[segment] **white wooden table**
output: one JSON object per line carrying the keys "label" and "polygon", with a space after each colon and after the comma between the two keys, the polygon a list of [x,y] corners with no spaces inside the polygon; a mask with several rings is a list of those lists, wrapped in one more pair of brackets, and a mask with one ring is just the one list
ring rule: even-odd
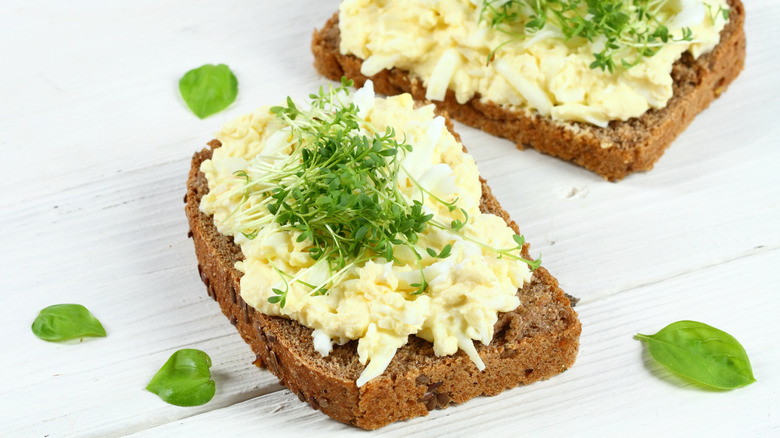
{"label": "white wooden table", "polygon": [[[4,0],[0,4],[0,140],[3,155],[0,183],[0,265],[4,282],[0,327],[0,436],[276,436],[337,434],[367,436],[314,410],[278,384],[275,376],[250,364],[254,356],[209,297],[199,279],[181,200],[192,153],[204,146],[223,122],[264,104],[280,103],[288,94],[301,99],[325,81],[311,68],[310,34],[336,10],[339,1],[190,1]],[[566,291],[582,299],[577,307],[583,326],[579,358],[572,369],[552,379],[388,426],[374,435],[637,436],[780,435],[780,146],[780,6],[773,0],[747,0],[748,64],[736,82],[679,137],[651,173],[632,175],[616,185],[571,164],[530,151],[519,152],[510,143],[460,125],[456,126],[495,193]],[[743,389],[725,392],[705,391],[684,383],[653,362],[632,335],[653,332],[679,319],[701,320],[731,333],[747,348],[758,382]],[[191,408],[169,406],[143,388],[172,352],[182,348],[199,348],[211,355],[218,394],[207,405]],[[206,63],[227,63],[239,79],[239,98],[227,111],[201,121],[189,112],[178,95],[177,83],[183,72]],[[62,345],[37,340],[29,327],[41,307],[64,302],[84,303],[104,324],[109,337]]]}

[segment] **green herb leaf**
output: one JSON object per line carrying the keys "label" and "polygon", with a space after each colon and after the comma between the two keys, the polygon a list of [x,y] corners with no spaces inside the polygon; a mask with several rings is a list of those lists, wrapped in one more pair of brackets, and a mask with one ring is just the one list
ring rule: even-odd
{"label": "green herb leaf", "polygon": [[286,303],[286,298],[289,288],[287,288],[283,291],[277,288],[273,288],[272,291],[275,295],[269,297],[267,302],[274,304],[279,302],[280,308],[284,308]]}
{"label": "green herb leaf", "polygon": [[32,331],[39,338],[44,340],[53,342],[86,337],[106,337],[106,332],[101,324],[84,306],[77,304],[59,304],[44,308],[35,319],[32,325]]}
{"label": "green herb leaf", "polygon": [[539,258],[536,259],[531,261],[526,261],[531,271],[535,271],[537,269],[541,266],[541,253],[539,257]]}
{"label": "green herb leaf", "polygon": [[210,367],[212,363],[210,358],[205,352],[195,349],[183,349],[175,352],[155,375],[146,387],[147,390],[158,395],[165,402],[179,406],[196,406],[204,404],[211,400],[215,393],[215,382],[210,379]]}
{"label": "green herb leaf", "polygon": [[238,92],[238,81],[228,66],[223,64],[215,65],[207,64],[189,71],[179,80],[179,89],[182,97],[188,106],[198,117],[202,119],[225,109],[235,100]]}
{"label": "green herb leaf", "polygon": [[635,338],[647,342],[649,351],[654,359],[675,373],[703,384],[720,389],[732,389],[742,387],[755,382],[748,356],[739,342],[729,334],[703,323],[692,321],[679,321],[669,325],[654,335],[637,334]]}

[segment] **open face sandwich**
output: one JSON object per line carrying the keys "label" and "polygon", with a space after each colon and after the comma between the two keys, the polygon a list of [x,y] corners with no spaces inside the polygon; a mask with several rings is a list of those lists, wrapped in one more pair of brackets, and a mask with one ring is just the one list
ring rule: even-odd
{"label": "open face sandwich", "polygon": [[207,148],[194,155],[187,185],[186,210],[203,281],[208,292],[256,355],[255,364],[266,368],[303,401],[338,421],[371,430],[481,395],[492,395],[559,374],[575,363],[581,327],[571,303],[553,276],[532,257],[516,226],[492,194],[446,118],[436,115],[433,105],[418,106],[409,95],[378,99],[368,81],[363,89],[349,95],[346,85],[312,94],[309,106],[289,100],[285,106],[266,107],[228,123]]}
{"label": "open face sandwich", "polygon": [[530,147],[584,167],[614,182],[632,172],[650,170],[673,140],[738,76],[745,63],[744,7],[740,0],[549,1],[507,0],[440,0],[426,3],[409,0],[343,0],[339,11],[321,29],[314,32],[312,46],[317,70],[330,79],[353,78],[358,87],[371,78],[377,91],[388,95],[411,93],[415,99],[430,101],[453,118],[494,135],[508,138],[521,149]]}

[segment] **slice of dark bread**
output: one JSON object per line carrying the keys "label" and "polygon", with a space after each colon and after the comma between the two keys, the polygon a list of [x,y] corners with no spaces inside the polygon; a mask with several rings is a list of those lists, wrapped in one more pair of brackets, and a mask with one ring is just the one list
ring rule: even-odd
{"label": "slice of dark bread", "polygon": [[[233,239],[218,232],[211,218],[199,210],[200,201],[208,191],[208,182],[199,167],[221,143],[214,139],[205,150],[194,154],[187,184],[186,211],[198,261],[198,270],[210,296],[218,302],[223,312],[256,354],[255,364],[267,368],[298,397],[336,420],[366,429],[375,429],[395,421],[425,415],[432,409],[466,401],[478,395],[495,395],[509,388],[549,378],[564,371],[574,363],[578,349],[581,326],[568,298],[558,286],[557,280],[542,267],[533,272],[532,281],[517,291],[521,304],[515,311],[499,314],[494,337],[489,345],[474,343],[487,368],[481,373],[462,350],[451,356],[435,356],[431,343],[410,335],[408,344],[400,348],[384,373],[358,388],[355,382],[364,367],[358,360],[356,340],[337,347],[325,358],[314,350],[310,329],[292,320],[262,314],[244,302],[240,295],[240,272],[234,268],[235,262],[243,259],[242,252]],[[483,179],[480,210],[498,215],[518,234],[518,228],[492,194]],[[523,249],[524,256],[530,259],[527,243]]]}
{"label": "slice of dark bread", "polygon": [[[731,10],[729,22],[721,32],[720,42],[713,51],[695,59],[687,52],[673,66],[673,96],[664,109],[647,111],[640,117],[622,121],[613,121],[605,128],[578,122],[559,122],[537,114],[531,115],[523,111],[513,111],[489,102],[482,102],[479,94],[464,104],[458,103],[452,90],[448,90],[444,101],[434,101],[440,111],[445,111],[454,119],[492,134],[510,139],[521,149],[531,147],[543,153],[555,156],[582,166],[611,181],[617,181],[632,172],[650,170],[673,140],[691,123],[695,116],[721,94],[743,69],[745,56],[744,7],[740,0],[728,0]],[[384,70],[371,77],[363,76],[360,71],[363,60],[351,55],[340,54],[340,35],[337,13],[320,30],[315,30],[311,47],[315,58],[314,65],[319,72],[330,79],[338,80],[343,76],[355,80],[355,86],[360,87],[368,79],[372,79],[376,92],[391,95],[407,92],[424,102],[426,91],[422,81],[399,69]]]}

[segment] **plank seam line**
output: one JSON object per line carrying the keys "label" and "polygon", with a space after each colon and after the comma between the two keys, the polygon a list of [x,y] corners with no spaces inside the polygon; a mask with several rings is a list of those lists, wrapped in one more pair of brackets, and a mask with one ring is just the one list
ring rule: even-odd
{"label": "plank seam line", "polygon": [[[95,179],[61,189],[55,192],[51,192],[43,193],[33,197],[27,198],[8,204],[0,205],[0,210],[16,207],[20,205],[50,197],[56,197],[61,194],[97,184],[101,183],[117,175],[112,175],[100,177]],[[191,157],[180,158],[163,162],[135,168],[121,173],[124,176],[139,173],[177,163],[185,161],[190,161]],[[186,183],[186,175],[182,175],[182,181]]]}
{"label": "plank seam line", "polygon": [[608,291],[593,297],[589,297],[581,298],[577,305],[579,307],[603,301],[603,300],[638,289],[662,283],[680,277],[736,261],[760,255],[780,249],[780,244],[772,245],[759,245],[752,248],[739,254],[716,261],[712,263],[706,263],[683,270],[664,277],[646,281],[639,283],[617,290]]}

